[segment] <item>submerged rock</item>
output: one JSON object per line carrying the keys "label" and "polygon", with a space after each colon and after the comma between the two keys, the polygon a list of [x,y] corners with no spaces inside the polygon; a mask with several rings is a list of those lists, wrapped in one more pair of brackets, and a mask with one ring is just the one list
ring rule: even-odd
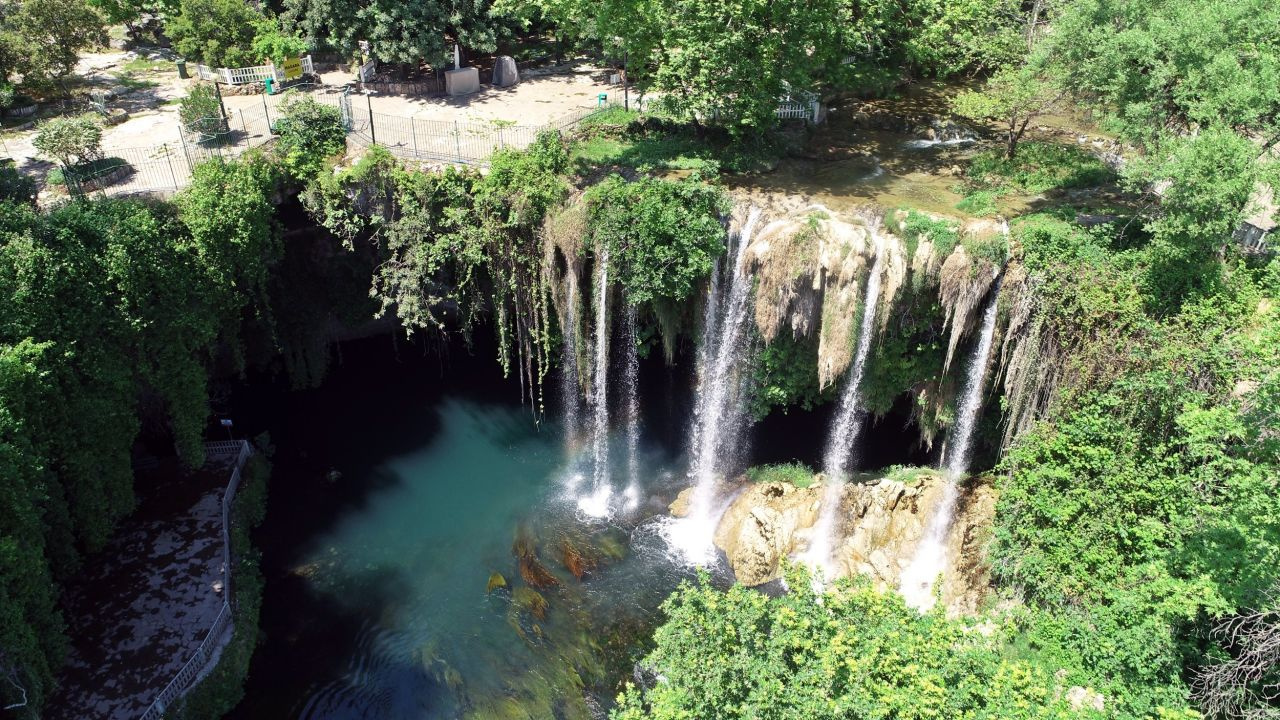
{"label": "submerged rock", "polygon": [[[843,485],[830,567],[836,578],[864,574],[883,587],[898,588],[903,570],[911,564],[928,522],[942,496],[942,479],[932,470],[921,470],[903,477],[882,477]],[[752,587],[781,578],[784,559],[801,555],[810,545],[825,490],[821,483],[804,489],[783,483],[766,483],[747,486],[725,512],[715,534],[715,544],[724,551],[737,580]],[[983,551],[995,509],[995,494],[988,485],[979,483],[962,488],[956,518],[947,536],[947,572],[943,584],[943,601],[951,614],[975,613],[990,581]]]}
{"label": "submerged rock", "polygon": [[501,573],[493,572],[489,577],[486,588],[486,595],[495,591],[495,590],[507,587],[507,582],[505,578]]}
{"label": "submerged rock", "polygon": [[597,562],[593,557],[586,555],[570,542],[569,538],[564,538],[561,543],[561,563],[576,578],[581,580],[586,573],[595,569]]}

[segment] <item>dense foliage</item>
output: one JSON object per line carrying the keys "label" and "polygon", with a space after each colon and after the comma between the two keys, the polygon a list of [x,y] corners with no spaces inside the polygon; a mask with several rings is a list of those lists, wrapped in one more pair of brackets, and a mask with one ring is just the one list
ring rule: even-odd
{"label": "dense foliage", "polygon": [[262,59],[251,53],[260,15],[251,5],[235,0],[182,0],[179,14],[166,24],[166,31],[172,40],[174,49],[184,57],[214,67],[242,67],[258,65]]}
{"label": "dense foliage", "polygon": [[730,208],[721,191],[698,180],[674,181],[650,178],[627,182],[617,175],[593,186],[586,197],[590,206],[588,224],[594,245],[608,249],[611,264],[627,294],[628,302],[635,305],[661,300],[679,304],[691,297],[696,283],[709,275],[715,261],[724,251],[724,229],[719,217]]}
{"label": "dense foliage", "polygon": [[0,572],[0,593],[13,599],[0,623],[9,662],[0,672],[17,672],[38,701],[48,691],[63,645],[48,578],[64,576],[75,569],[79,553],[101,548],[117,519],[133,507],[132,446],[143,425],[164,427],[177,452],[191,465],[203,462],[202,434],[208,409],[205,361],[216,331],[210,284],[205,280],[185,226],[171,207],[131,201],[75,202],[45,214],[28,207],[0,203],[0,293],[7,311],[0,317],[0,343],[5,349],[0,421],[3,455],[16,471],[4,473],[7,526],[0,533],[4,570]]}
{"label": "dense foliage", "polygon": [[274,149],[284,167],[296,177],[304,179],[315,175],[323,169],[327,161],[343,152],[346,146],[346,132],[340,110],[336,107],[322,104],[309,96],[286,98],[282,106],[282,116],[275,122],[274,129],[278,136]]}
{"label": "dense foliage", "polygon": [[663,606],[668,620],[656,633],[657,648],[642,663],[651,684],[646,689],[628,688],[612,716],[616,720],[699,718],[790,718],[808,720],[823,718],[1056,718],[1073,716],[1052,674],[1030,663],[1007,659],[1001,652],[1001,629],[991,635],[937,613],[921,615],[895,595],[873,589],[865,578],[851,584],[841,581],[817,596],[803,570],[793,569],[787,576],[788,592],[775,598],[737,585],[724,592],[712,587],[704,575],[696,584],[686,583]]}

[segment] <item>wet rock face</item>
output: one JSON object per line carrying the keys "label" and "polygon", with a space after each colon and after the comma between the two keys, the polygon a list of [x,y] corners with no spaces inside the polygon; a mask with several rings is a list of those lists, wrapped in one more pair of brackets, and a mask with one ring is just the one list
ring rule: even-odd
{"label": "wet rock face", "polygon": [[[910,565],[931,516],[942,498],[942,479],[928,470],[904,482],[883,477],[844,485],[833,547],[832,566],[837,577],[865,575],[883,587],[898,588],[903,570]],[[725,553],[738,581],[751,587],[781,578],[783,559],[798,557],[809,547],[821,507],[825,487],[818,483],[805,489],[779,483],[745,485],[722,518],[715,535],[715,544]],[[987,484],[976,484],[962,489],[957,517],[947,537],[947,570],[942,587],[943,601],[951,614],[975,613],[990,581],[984,553],[995,505],[995,494]]]}

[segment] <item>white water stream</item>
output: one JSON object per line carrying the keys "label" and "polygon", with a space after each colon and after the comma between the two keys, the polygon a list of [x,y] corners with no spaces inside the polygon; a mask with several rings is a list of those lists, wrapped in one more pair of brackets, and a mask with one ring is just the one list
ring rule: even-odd
{"label": "white water stream", "polygon": [[718,517],[716,486],[742,452],[741,443],[745,415],[746,373],[739,372],[739,362],[747,356],[751,336],[748,326],[753,276],[745,268],[744,258],[761,211],[752,206],[741,228],[730,230],[726,267],[720,268],[713,274],[704,315],[704,329],[698,364],[699,381],[693,430],[691,475],[694,485],[687,516],[668,525],[668,540],[687,562],[700,565],[709,564],[714,558],[713,536]]}
{"label": "white water stream", "polygon": [[579,499],[578,506],[583,513],[595,517],[608,516],[612,492],[609,464],[609,425],[608,390],[609,348],[610,344],[608,306],[608,248],[603,246],[598,256],[595,286],[595,348],[591,399],[593,415],[592,430],[593,484],[592,493]]}
{"label": "white water stream", "polygon": [[629,512],[637,508],[640,500],[639,457],[640,427],[640,412],[638,388],[639,360],[636,342],[636,308],[629,304],[626,311],[624,360],[623,375],[626,427],[628,483],[624,491],[624,509]]}
{"label": "white water stream", "polygon": [[925,611],[934,604],[934,585],[946,568],[946,537],[953,520],[959,496],[958,481],[968,472],[973,437],[982,403],[985,375],[993,343],[997,313],[1000,280],[997,276],[983,316],[981,330],[966,377],[962,398],[957,410],[956,424],[952,430],[947,449],[943,496],[927,527],[911,565],[903,571],[900,590],[908,604]]}
{"label": "white water stream", "polygon": [[825,489],[820,514],[808,548],[802,559],[813,569],[821,569],[827,579],[833,576],[833,568],[831,564],[843,487],[849,475],[856,467],[855,450],[866,416],[862,401],[861,387],[871,346],[874,338],[876,313],[879,302],[882,274],[882,238],[873,230],[872,235],[875,246],[875,259],[867,277],[859,337],[854,359],[840,402],[824,455]]}

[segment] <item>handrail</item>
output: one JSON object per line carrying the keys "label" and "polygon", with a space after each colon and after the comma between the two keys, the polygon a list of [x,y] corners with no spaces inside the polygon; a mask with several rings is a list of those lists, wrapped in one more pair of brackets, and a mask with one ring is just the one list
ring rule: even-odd
{"label": "handrail", "polygon": [[220,642],[227,629],[233,622],[233,608],[231,602],[231,575],[232,559],[230,539],[230,514],[233,501],[241,480],[242,469],[254,450],[247,440],[210,442],[205,444],[206,456],[219,458],[234,457],[234,465],[222,499],[223,579],[223,603],[218,615],[193,655],[175,675],[141,716],[140,720],[161,720],[168,705],[181,698],[220,648]]}

